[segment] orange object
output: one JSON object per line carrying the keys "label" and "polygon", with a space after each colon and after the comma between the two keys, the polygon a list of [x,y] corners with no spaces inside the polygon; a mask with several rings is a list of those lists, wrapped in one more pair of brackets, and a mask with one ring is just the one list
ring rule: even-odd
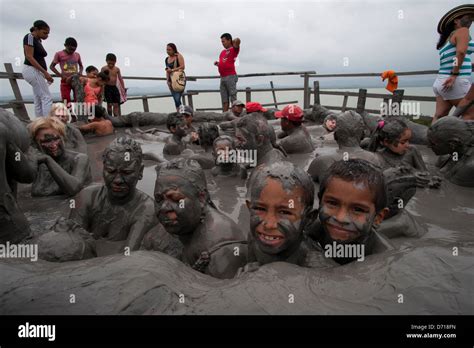
{"label": "orange object", "polygon": [[388,83],[386,87],[386,89],[393,93],[397,88],[398,86],[398,78],[395,72],[396,71],[390,70],[386,70],[388,71],[384,71],[381,75],[382,79],[382,81],[386,81],[384,80],[388,79]]}

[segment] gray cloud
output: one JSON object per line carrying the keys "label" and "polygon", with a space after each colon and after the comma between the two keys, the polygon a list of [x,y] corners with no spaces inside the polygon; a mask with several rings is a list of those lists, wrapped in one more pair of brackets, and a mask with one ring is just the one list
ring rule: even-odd
{"label": "gray cloud", "polygon": [[[43,44],[49,54],[47,59],[48,65],[55,52],[61,50],[65,37],[72,36],[78,40],[78,50],[86,65],[102,66],[107,52],[114,52],[119,58],[118,64],[124,75],[145,76],[164,76],[165,45],[174,41],[185,57],[188,75],[215,75],[217,71],[213,64],[222,48],[219,37],[225,31],[243,39],[238,69],[239,73],[312,70],[322,73],[378,72],[389,68],[400,71],[407,70],[436,69],[438,65],[436,25],[440,17],[449,9],[466,1],[457,1],[255,1],[129,1],[52,1],[0,0],[1,15],[1,63],[23,60],[22,39],[35,19],[43,19],[51,25],[51,35]],[[157,85],[156,82],[129,81],[128,85],[145,86]],[[8,82],[1,81],[2,94],[10,94]],[[290,79],[275,78],[274,81],[299,81]],[[217,84],[217,80],[199,84],[202,85]],[[344,57],[348,58],[349,66],[343,66]],[[21,65],[14,69],[21,72]]]}

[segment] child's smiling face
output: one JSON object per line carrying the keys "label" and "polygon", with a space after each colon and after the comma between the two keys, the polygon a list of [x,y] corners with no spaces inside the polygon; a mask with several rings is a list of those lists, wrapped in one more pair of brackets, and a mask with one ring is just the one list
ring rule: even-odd
{"label": "child's smiling face", "polygon": [[278,180],[267,177],[265,185],[261,191],[258,198],[251,201],[247,201],[247,205],[250,211],[254,223],[251,227],[251,232],[254,238],[259,245],[261,250],[267,253],[272,254],[278,253],[291,247],[295,242],[299,240],[299,230],[297,226],[301,221],[305,207],[301,200],[304,195],[303,189],[299,186],[295,187],[291,190],[285,190],[281,182]]}
{"label": "child's smiling face", "polygon": [[111,60],[107,60],[106,62],[108,67],[111,69],[115,67],[116,61]]}
{"label": "child's smiling face", "polygon": [[332,240],[341,241],[351,241],[356,239],[364,233],[368,233],[373,223],[379,224],[383,219],[384,211],[376,213],[374,193],[366,183],[360,182],[346,181],[340,178],[334,177],[329,181],[326,189],[321,199],[320,208],[320,218],[324,228]]}
{"label": "child's smiling face", "polygon": [[383,145],[387,148],[391,150],[391,151],[400,155],[404,155],[407,151],[409,147],[409,142],[412,136],[412,132],[410,128],[406,128],[401,135],[399,140],[398,141],[398,142],[391,143],[386,140],[384,140]]}

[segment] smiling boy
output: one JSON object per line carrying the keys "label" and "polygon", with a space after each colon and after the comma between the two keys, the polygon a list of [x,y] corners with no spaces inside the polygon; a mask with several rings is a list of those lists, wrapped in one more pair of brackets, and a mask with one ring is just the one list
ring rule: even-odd
{"label": "smiling boy", "polygon": [[[319,214],[319,223],[315,224],[309,233],[310,237],[317,240],[327,256],[341,264],[345,264],[356,259],[364,260],[366,256],[390,248],[389,243],[374,230],[380,225],[388,211],[387,204],[387,192],[383,173],[376,167],[365,160],[357,159],[335,162],[328,170],[321,183],[318,195],[320,201]],[[362,250],[362,254],[354,253]]]}

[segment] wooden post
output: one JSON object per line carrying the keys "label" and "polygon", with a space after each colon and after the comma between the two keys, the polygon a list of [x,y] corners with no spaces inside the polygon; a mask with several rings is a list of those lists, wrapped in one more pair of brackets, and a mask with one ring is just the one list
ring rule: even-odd
{"label": "wooden post", "polygon": [[[403,99],[404,91],[405,90],[398,90],[398,89],[393,92],[392,100],[392,104],[391,111],[390,115],[400,115],[401,109],[401,104]],[[394,108],[398,108],[398,111],[395,111],[394,113]]]}
{"label": "wooden post", "polygon": [[320,92],[319,81],[314,81],[314,104],[321,104],[320,101]]}
{"label": "wooden post", "polygon": [[310,74],[306,73],[304,75],[304,93],[303,104],[303,108],[305,109],[309,108],[309,75]]}
{"label": "wooden post", "polygon": [[251,100],[251,89],[250,87],[246,87],[246,103],[250,102]]}
{"label": "wooden post", "polygon": [[344,96],[342,107],[341,112],[345,112],[346,110],[348,99],[349,95],[348,97],[347,92]]}
{"label": "wooden post", "polygon": [[270,81],[270,83],[272,90],[272,94],[275,108],[278,109],[278,103],[276,97],[276,93],[275,93],[273,81]]}
{"label": "wooden post", "polygon": [[360,114],[365,110],[366,98],[367,93],[367,89],[359,89],[358,101],[357,102],[356,112]]}
{"label": "wooden post", "polygon": [[188,105],[194,110],[192,94],[188,94]]}
{"label": "wooden post", "polygon": [[144,112],[149,112],[149,107],[148,100],[146,96],[143,96],[142,99],[143,106]]}
{"label": "wooden post", "polygon": [[[22,96],[17,82],[14,73],[13,68],[11,63],[4,63],[5,68],[7,73],[9,77],[8,78],[14,94],[15,100],[19,103],[12,103],[14,114],[20,119],[29,122],[30,120],[27,110],[23,102]],[[46,116],[48,115],[43,115]]]}

